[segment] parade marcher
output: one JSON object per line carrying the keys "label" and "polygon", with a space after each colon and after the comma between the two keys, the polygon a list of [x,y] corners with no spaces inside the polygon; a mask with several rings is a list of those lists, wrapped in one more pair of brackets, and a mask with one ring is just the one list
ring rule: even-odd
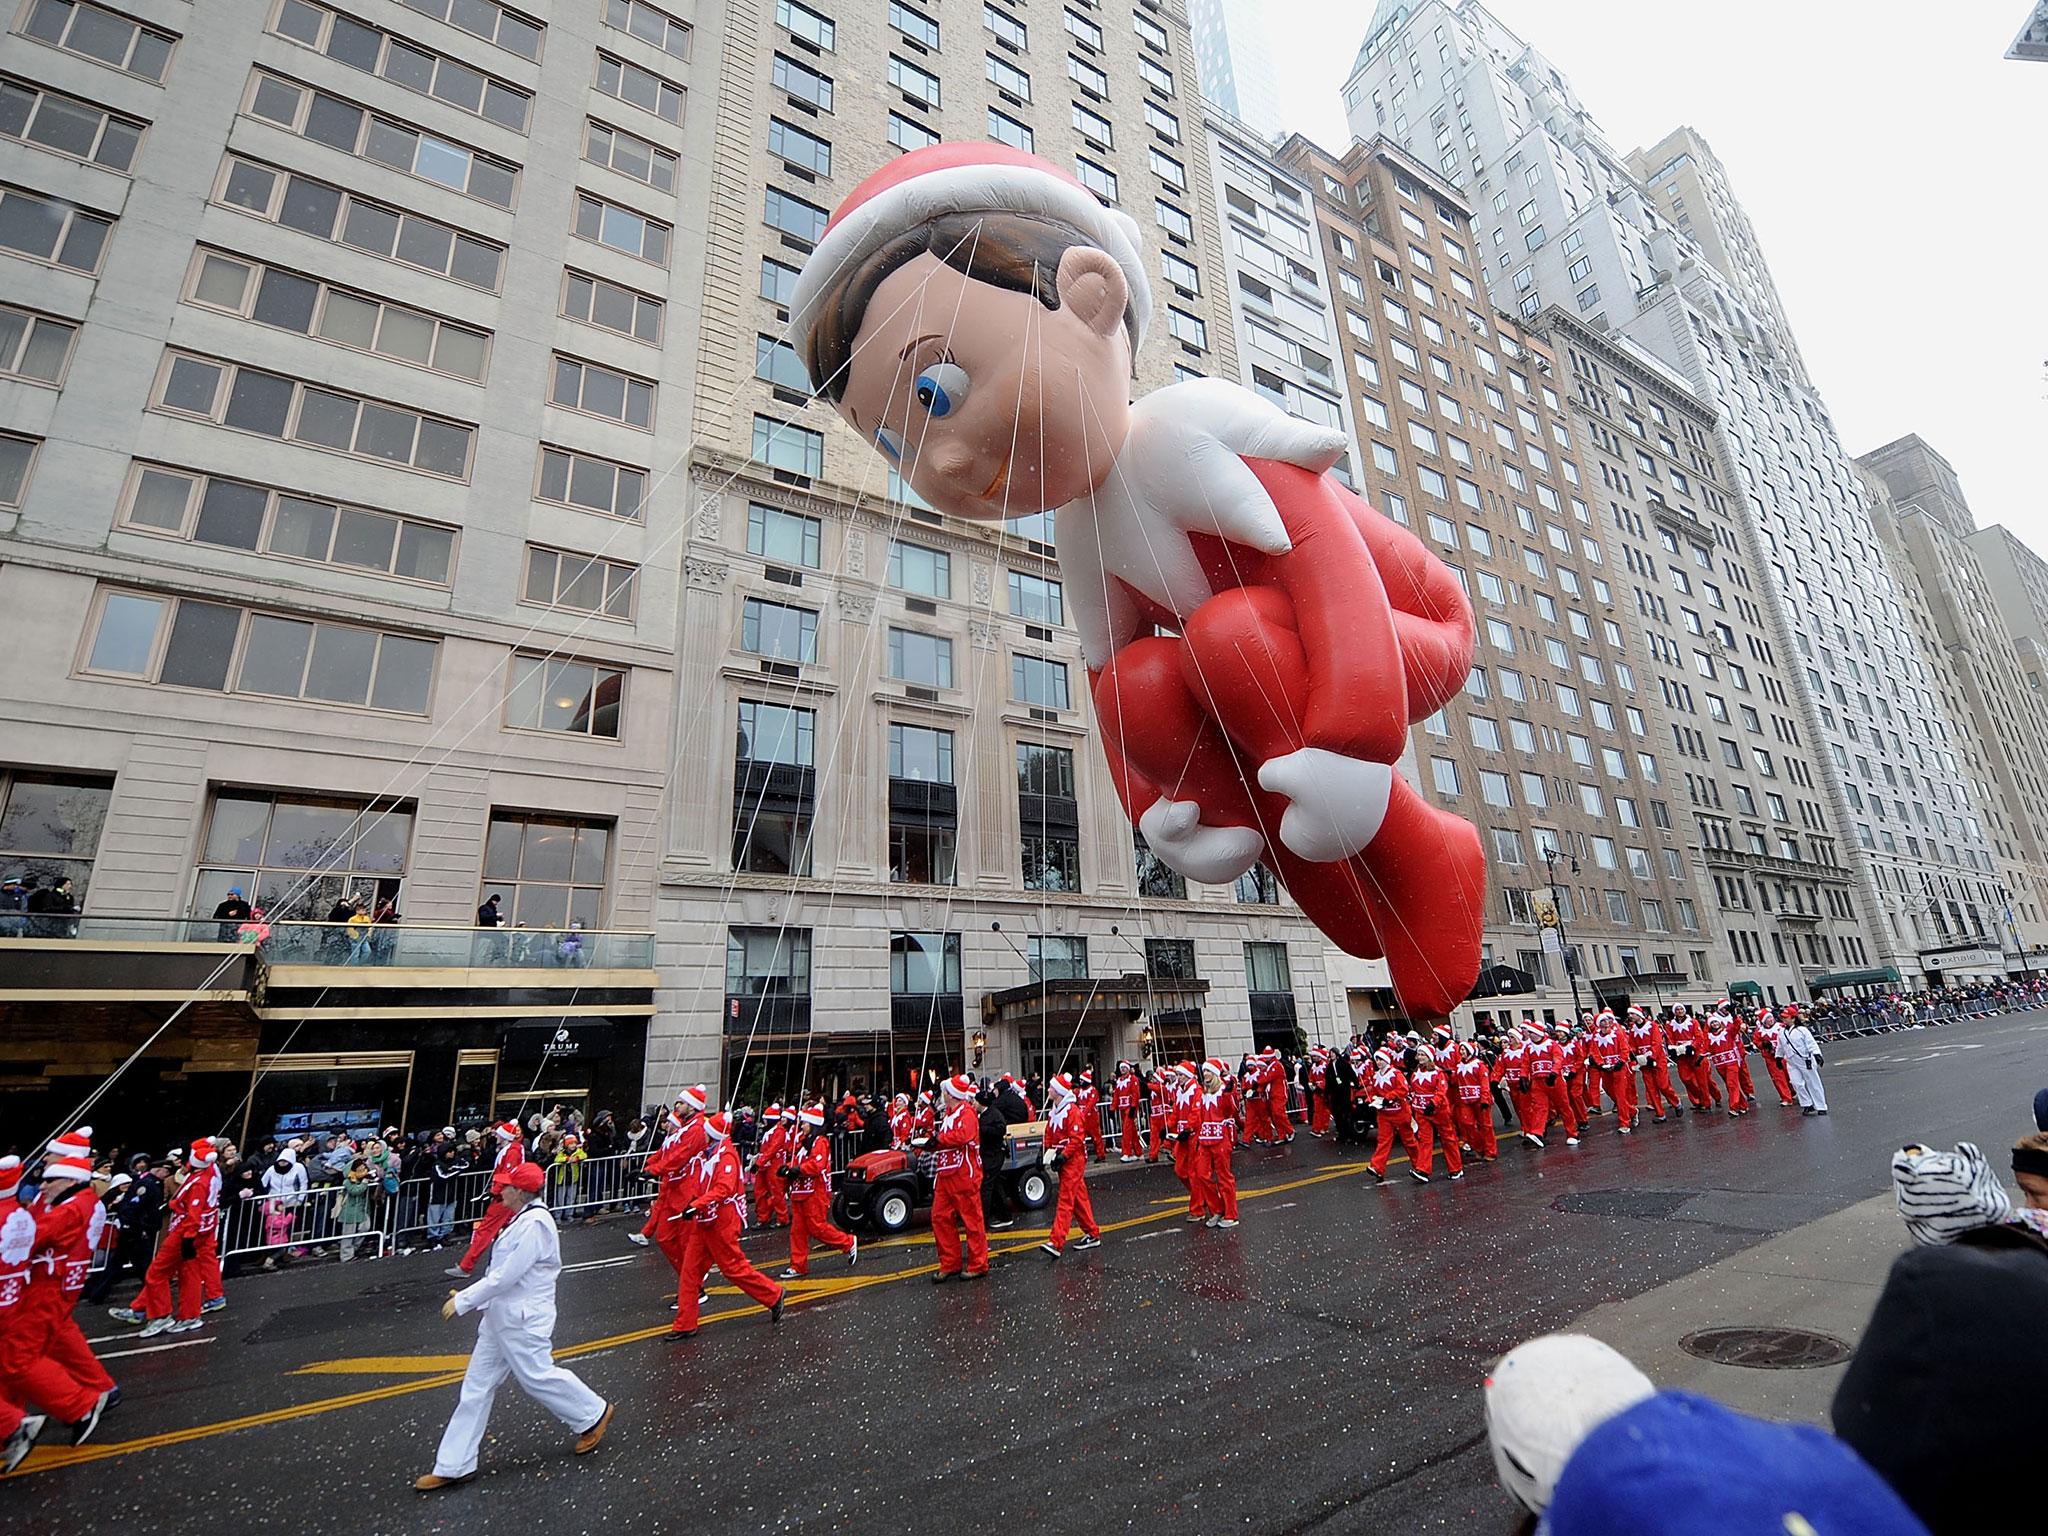
{"label": "parade marcher", "polygon": [[1786,1064],[1784,1040],[1785,1027],[1766,1007],[1759,1012],[1753,1032],[1755,1042],[1772,1085],[1777,1092],[1782,1106],[1791,1107],[1796,1101]]}
{"label": "parade marcher", "polygon": [[1475,1048],[1461,1051],[1461,1058],[1450,1074],[1456,1097],[1455,1110],[1458,1133],[1463,1142],[1471,1147],[1474,1155],[1486,1162],[1496,1161],[1498,1153],[1493,1117],[1494,1108],[1491,1095],[1492,1069]]}
{"label": "parade marcher", "polygon": [[[35,1263],[39,1227],[36,1210],[21,1205],[18,1199],[25,1170],[19,1157],[0,1157],[0,1398],[24,1410],[35,1409],[71,1427],[71,1444],[81,1444],[91,1436],[112,1397],[112,1388],[94,1388],[67,1369],[47,1348],[54,1317],[70,1303],[55,1272]],[[53,1140],[43,1171],[43,1180],[66,1193],[91,1180],[90,1128]]]}
{"label": "parade marcher", "polygon": [[1417,1065],[1408,1082],[1409,1104],[1415,1123],[1416,1146],[1413,1155],[1413,1167],[1419,1170],[1425,1182],[1432,1167],[1435,1141],[1442,1143],[1446,1168],[1452,1181],[1462,1180],[1464,1173],[1460,1138],[1451,1105],[1452,1085],[1449,1077],[1438,1064],[1434,1050],[1425,1046],[1418,1054]]}
{"label": "parade marcher", "polygon": [[1407,1079],[1390,1049],[1382,1048],[1374,1053],[1372,1060],[1374,1071],[1370,1080],[1371,1104],[1377,1118],[1377,1141],[1368,1167],[1376,1181],[1384,1184],[1393,1146],[1397,1138],[1409,1157],[1412,1175],[1418,1182],[1429,1183],[1427,1171],[1420,1166],[1419,1147],[1411,1122]]}
{"label": "parade marcher", "polygon": [[1162,1065],[1154,1068],[1147,1086],[1147,1145],[1146,1162],[1157,1164],[1163,1147],[1169,1147],[1169,1157],[1173,1156],[1170,1148],[1178,1144],[1170,1141],[1175,1106],[1177,1073],[1169,1066]]}
{"label": "parade marcher", "polygon": [[685,1338],[697,1331],[703,1284],[712,1267],[716,1267],[724,1279],[770,1311],[771,1320],[779,1322],[786,1292],[747,1261],[738,1245],[745,1218],[744,1177],[725,1114],[714,1114],[705,1118],[706,1143],[692,1181],[691,1203],[681,1217],[695,1228],[695,1238],[688,1246],[687,1268],[679,1277],[678,1309],[671,1335]]}
{"label": "parade marcher", "polygon": [[91,1350],[76,1321],[74,1312],[106,1223],[106,1209],[91,1184],[90,1127],[83,1127],[52,1142],[33,1215],[36,1223],[35,1246],[31,1258],[31,1305],[40,1305],[44,1327],[42,1353],[70,1376],[109,1405],[120,1396],[114,1381]]}
{"label": "parade marcher", "polygon": [[786,1187],[774,1171],[780,1165],[782,1153],[795,1122],[793,1114],[786,1119],[784,1108],[778,1103],[771,1103],[764,1113],[765,1130],[752,1161],[753,1213],[757,1223],[764,1225],[787,1224],[790,1218]]}
{"label": "parade marcher", "polygon": [[1185,1219],[1190,1222],[1202,1222],[1211,1214],[1201,1170],[1198,1137],[1201,1120],[1201,1087],[1199,1075],[1192,1062],[1184,1062],[1177,1068],[1173,1112],[1174,1164],[1176,1175],[1188,1190],[1189,1204]]}
{"label": "parade marcher", "polygon": [[1263,1088],[1268,1102],[1268,1116],[1277,1144],[1291,1143],[1295,1134],[1289,1107],[1287,1065],[1276,1047],[1267,1047],[1263,1054]]}
{"label": "parade marcher", "polygon": [[1519,1029],[1510,1031],[1493,1065],[1493,1081],[1506,1089],[1516,1122],[1527,1140],[1531,1115],[1532,1081],[1530,1073],[1530,1052],[1528,1032],[1535,1028],[1534,1019],[1525,1017]]}
{"label": "parade marcher", "polygon": [[1234,1086],[1240,1119],[1240,1139],[1246,1146],[1262,1144],[1272,1139],[1277,1133],[1270,1128],[1268,1106],[1263,1090],[1261,1070],[1252,1056],[1247,1055],[1242,1058],[1236,1074],[1230,1080]]}
{"label": "parade marcher", "polygon": [[1332,1079],[1330,1064],[1330,1051],[1319,1045],[1312,1048],[1307,1065],[1306,1095],[1310,1106],[1310,1134],[1317,1138],[1324,1138],[1330,1135],[1333,1121],[1330,1098]]}
{"label": "parade marcher", "polygon": [[[931,1222],[938,1262],[932,1283],[941,1283],[963,1273],[970,1279],[986,1276],[990,1262],[981,1199],[982,1171],[975,1082],[963,1073],[948,1078],[942,1086],[947,1105],[936,1132],[935,1182]],[[966,1234],[966,1255],[963,1269],[961,1231]]]}
{"label": "parade marcher", "polygon": [[1787,1021],[1783,1035],[1787,1071],[1803,1114],[1826,1116],[1828,1111],[1819,1068],[1823,1065],[1821,1049],[1810,1028],[1794,1007],[1787,1007]]}
{"label": "parade marcher", "polygon": [[1084,1234],[1075,1247],[1086,1250],[1100,1245],[1101,1235],[1093,1213],[1085,1178],[1087,1156],[1084,1111],[1072,1080],[1064,1073],[1056,1075],[1048,1086],[1048,1113],[1043,1145],[1046,1168],[1058,1175],[1059,1187],[1056,1208],[1048,1240],[1039,1246],[1053,1259],[1061,1258],[1072,1225],[1078,1220]]}
{"label": "parade marcher", "polygon": [[579,1456],[597,1450],[615,1410],[552,1358],[557,1282],[561,1269],[559,1237],[552,1213],[539,1199],[546,1173],[537,1163],[521,1162],[507,1168],[497,1186],[494,1208],[508,1212],[496,1225],[486,1275],[474,1284],[451,1292],[441,1311],[445,1320],[481,1311],[477,1342],[465,1370],[458,1404],[442,1436],[432,1472],[417,1479],[414,1487],[424,1493],[464,1482],[475,1475],[480,1447],[496,1392],[508,1376],[577,1436],[573,1452]]}
{"label": "parade marcher", "polygon": [[1078,1111],[1082,1118],[1082,1128],[1095,1162],[1106,1161],[1107,1151],[1102,1129],[1099,1097],[1092,1070],[1084,1069],[1074,1087]]}
{"label": "parade marcher", "polygon": [[1577,1125],[1582,1128],[1597,1109],[1597,1094],[1591,1096],[1595,1102],[1589,1104],[1588,1081],[1591,1075],[1584,1051],[1584,1037],[1568,1023],[1560,1022],[1553,1028],[1553,1042],[1558,1049],[1560,1064],[1559,1078]]}
{"label": "parade marcher", "polygon": [[[491,1178],[488,1197],[493,1201],[476,1224],[463,1258],[445,1272],[452,1276],[466,1278],[473,1274],[478,1260],[511,1219],[514,1210],[497,1198],[512,1170],[526,1161],[520,1129],[515,1122],[508,1120],[495,1126],[494,1135],[498,1148]],[[552,1230],[554,1220],[550,1214],[548,1221]]]}
{"label": "parade marcher", "polygon": [[824,1132],[824,1111],[814,1105],[799,1112],[799,1132],[785,1148],[782,1174],[787,1186],[791,1216],[789,1231],[789,1264],[780,1277],[785,1280],[805,1277],[808,1273],[810,1246],[815,1242],[847,1255],[849,1266],[858,1262],[858,1239],[837,1227],[832,1219],[830,1183],[832,1154],[830,1141]]}
{"label": "parade marcher", "polygon": [[[207,1272],[203,1243],[218,1231],[219,1180],[214,1144],[203,1138],[191,1144],[188,1171],[170,1199],[161,1239],[145,1275],[144,1287],[133,1308],[110,1308],[110,1316],[127,1323],[142,1322],[145,1339],[166,1332],[189,1332],[201,1327]],[[175,1277],[177,1317],[173,1318],[172,1282]]]}
{"label": "parade marcher", "polygon": [[1696,1111],[1706,1111],[1719,1100],[1707,1059],[1705,1029],[1683,1003],[1674,1006],[1672,1019],[1666,1027],[1666,1036],[1670,1054],[1691,1107]]}
{"label": "parade marcher", "polygon": [[1707,1060],[1712,1069],[1719,1073],[1727,1093],[1729,1117],[1739,1117],[1748,1113],[1752,1103],[1744,1094],[1741,1079],[1741,1070],[1744,1053],[1739,1024],[1726,1012],[1718,1011],[1710,1016],[1705,1035]]}
{"label": "parade marcher", "polygon": [[929,1137],[934,1134],[937,1121],[930,1092],[920,1092],[917,1096],[912,1122],[911,1141]]}
{"label": "parade marcher", "polygon": [[1197,1177],[1203,1188],[1206,1209],[1205,1226],[1234,1229],[1239,1223],[1236,1187],[1232,1157],[1238,1117],[1225,1063],[1212,1057],[1205,1064],[1199,1086],[1196,1127]]}
{"label": "parade marcher", "polygon": [[1112,1093],[1112,1103],[1119,1116],[1119,1160],[1127,1164],[1140,1158],[1143,1142],[1142,1132],[1146,1097],[1145,1086],[1131,1062],[1121,1059],[1117,1064]]}
{"label": "parade marcher", "polygon": [[[1006,1160],[1010,1121],[1004,1114],[1001,1097],[994,1089],[983,1088],[976,1095],[980,1158],[984,1169],[1001,1170]],[[980,1183],[985,1228],[989,1231],[1007,1230],[1015,1226],[1015,1215],[1000,1177],[988,1175]],[[1009,1097],[1021,1109],[1021,1096],[1013,1094]]]}
{"label": "parade marcher", "polygon": [[1642,1099],[1651,1108],[1656,1123],[1665,1123],[1668,1114],[1682,1114],[1671,1077],[1669,1056],[1663,1025],[1654,1016],[1637,1006],[1631,1004],[1626,1025],[1633,1062],[1641,1077]]}
{"label": "parade marcher", "polygon": [[915,1119],[908,1094],[898,1093],[891,1102],[889,1121],[891,1149],[902,1150],[908,1146],[912,1133]]}
{"label": "parade marcher", "polygon": [[696,1111],[702,1102],[701,1091],[693,1088],[678,1096],[674,1107],[665,1116],[663,1146],[643,1165],[643,1174],[656,1180],[656,1193],[640,1237],[651,1237],[678,1277],[678,1309],[681,1304],[682,1276],[692,1262],[690,1246],[695,1239],[696,1226],[682,1217],[694,1196],[698,1161],[706,1142],[706,1132],[702,1115]]}
{"label": "parade marcher", "polygon": [[1594,1031],[1588,1038],[1585,1046],[1591,1069],[1598,1071],[1600,1084],[1614,1104],[1621,1134],[1631,1134],[1637,1117],[1634,1089],[1633,1041],[1630,1032],[1621,1025],[1611,1010],[1603,1009],[1597,1018]]}
{"label": "parade marcher", "polygon": [[1523,1026],[1528,1045],[1528,1063],[1531,1081],[1529,1096],[1530,1119],[1523,1126],[1524,1141],[1539,1148],[1544,1147],[1543,1134],[1553,1118],[1564,1126],[1567,1146],[1579,1145],[1579,1129],[1564,1079],[1565,1055],[1562,1043],[1547,1036],[1532,1020]]}

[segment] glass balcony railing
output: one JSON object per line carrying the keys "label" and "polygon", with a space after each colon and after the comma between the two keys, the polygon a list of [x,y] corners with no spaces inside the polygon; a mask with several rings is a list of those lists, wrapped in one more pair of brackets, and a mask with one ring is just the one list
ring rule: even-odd
{"label": "glass balcony railing", "polygon": [[269,965],[531,969],[649,969],[654,965],[652,933],[579,929],[559,930],[382,924],[352,931],[348,925],[304,922],[248,923],[214,920],[87,915],[44,918],[36,937],[68,939],[87,944],[255,943]]}

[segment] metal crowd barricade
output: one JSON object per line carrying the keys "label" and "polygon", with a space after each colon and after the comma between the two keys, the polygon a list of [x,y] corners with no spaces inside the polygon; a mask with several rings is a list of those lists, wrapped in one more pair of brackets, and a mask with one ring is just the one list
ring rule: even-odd
{"label": "metal crowd barricade", "polygon": [[345,1242],[355,1257],[379,1257],[388,1250],[390,1238],[381,1214],[393,1204],[380,1188],[373,1193],[367,1219],[363,1224],[344,1226],[340,1218],[342,1187],[338,1182],[311,1186],[303,1195],[266,1196],[232,1202],[221,1210],[221,1256],[300,1259],[339,1251]]}

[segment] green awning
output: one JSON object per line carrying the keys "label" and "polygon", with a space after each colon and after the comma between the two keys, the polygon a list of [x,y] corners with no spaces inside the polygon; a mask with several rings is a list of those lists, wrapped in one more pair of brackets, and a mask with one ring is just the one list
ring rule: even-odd
{"label": "green awning", "polygon": [[1763,994],[1763,988],[1755,982],[1746,980],[1731,983],[1728,988],[1728,995],[1732,998],[1740,996],[1753,996],[1761,998]]}
{"label": "green awning", "polygon": [[1865,985],[1898,984],[1901,976],[1895,967],[1886,967],[1825,974],[1815,979],[1809,984],[1812,991],[1818,991]]}

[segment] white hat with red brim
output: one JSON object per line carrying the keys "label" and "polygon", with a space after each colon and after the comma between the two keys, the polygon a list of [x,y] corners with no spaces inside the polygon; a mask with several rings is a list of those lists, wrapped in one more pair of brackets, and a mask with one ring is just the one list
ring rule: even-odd
{"label": "white hat with red brim", "polygon": [[[56,1180],[90,1181],[92,1177],[91,1127],[80,1127],[55,1138],[49,1142],[42,1177],[45,1182]],[[205,1143],[208,1153],[212,1152],[211,1143]]]}

